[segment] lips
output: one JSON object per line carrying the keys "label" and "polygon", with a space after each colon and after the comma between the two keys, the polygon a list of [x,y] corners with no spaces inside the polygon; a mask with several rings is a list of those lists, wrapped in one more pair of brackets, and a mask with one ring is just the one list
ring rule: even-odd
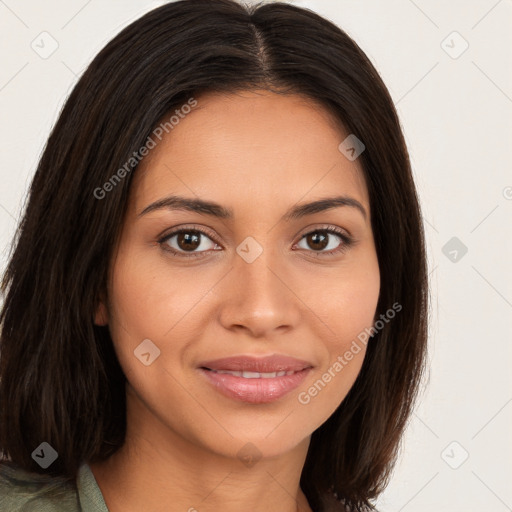
{"label": "lips", "polygon": [[208,361],[201,363],[200,367],[219,372],[225,371],[234,372],[248,372],[264,374],[270,374],[278,372],[297,372],[313,366],[312,364],[306,361],[287,356],[279,355],[274,355],[258,358],[250,356],[238,356]]}
{"label": "lips", "polygon": [[219,374],[227,374],[239,377],[248,378],[272,378],[279,377],[296,373],[295,371],[288,371],[266,372],[259,372],[241,371],[219,370],[209,370]]}
{"label": "lips", "polygon": [[240,356],[208,361],[201,363],[199,369],[217,391],[230,398],[250,403],[269,403],[284,396],[301,384],[312,368],[311,364],[305,361],[283,355],[274,355],[261,358],[257,358],[249,356]]}

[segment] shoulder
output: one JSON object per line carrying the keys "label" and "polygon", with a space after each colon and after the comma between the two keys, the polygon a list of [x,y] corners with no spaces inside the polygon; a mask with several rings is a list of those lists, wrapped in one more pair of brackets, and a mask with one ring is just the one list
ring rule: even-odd
{"label": "shoulder", "polygon": [[7,461],[1,461],[0,466],[0,511],[19,512],[78,512],[80,508],[76,489],[71,482],[62,478],[43,475],[26,471]]}

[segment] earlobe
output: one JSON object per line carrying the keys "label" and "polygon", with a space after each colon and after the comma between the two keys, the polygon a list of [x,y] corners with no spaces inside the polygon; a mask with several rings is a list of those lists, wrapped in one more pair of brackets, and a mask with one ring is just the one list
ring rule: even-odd
{"label": "earlobe", "polygon": [[103,299],[101,299],[98,305],[96,310],[94,322],[95,324],[100,326],[104,326],[108,324],[108,311]]}

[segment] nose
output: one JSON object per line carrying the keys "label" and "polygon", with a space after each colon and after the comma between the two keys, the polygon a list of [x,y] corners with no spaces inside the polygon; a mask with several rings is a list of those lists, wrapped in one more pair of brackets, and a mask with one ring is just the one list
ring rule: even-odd
{"label": "nose", "polygon": [[279,333],[295,328],[303,316],[304,305],[293,291],[293,278],[290,270],[285,270],[283,265],[279,265],[274,257],[270,256],[270,251],[263,251],[260,256],[250,263],[237,255],[234,262],[234,267],[230,273],[229,285],[223,291],[220,320],[225,329],[232,330],[244,331],[252,337],[269,339]]}

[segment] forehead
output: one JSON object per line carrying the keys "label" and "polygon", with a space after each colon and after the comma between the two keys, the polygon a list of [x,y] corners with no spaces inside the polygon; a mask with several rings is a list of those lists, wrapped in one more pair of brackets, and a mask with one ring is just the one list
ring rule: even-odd
{"label": "forehead", "polygon": [[[299,95],[285,95],[262,91],[243,91],[238,93],[223,94],[210,92],[196,97],[197,104],[188,114],[173,118],[178,121],[162,138],[143,160],[136,171],[132,185],[132,205],[139,212],[146,202],[158,200],[167,193],[178,192],[213,200],[236,208],[236,203],[246,208],[252,205],[261,208],[262,204],[285,207],[300,200],[341,193],[356,197],[369,212],[368,198],[363,171],[358,161],[349,161],[337,148],[348,134],[339,120],[318,103]],[[171,112],[163,120],[170,119]]]}

